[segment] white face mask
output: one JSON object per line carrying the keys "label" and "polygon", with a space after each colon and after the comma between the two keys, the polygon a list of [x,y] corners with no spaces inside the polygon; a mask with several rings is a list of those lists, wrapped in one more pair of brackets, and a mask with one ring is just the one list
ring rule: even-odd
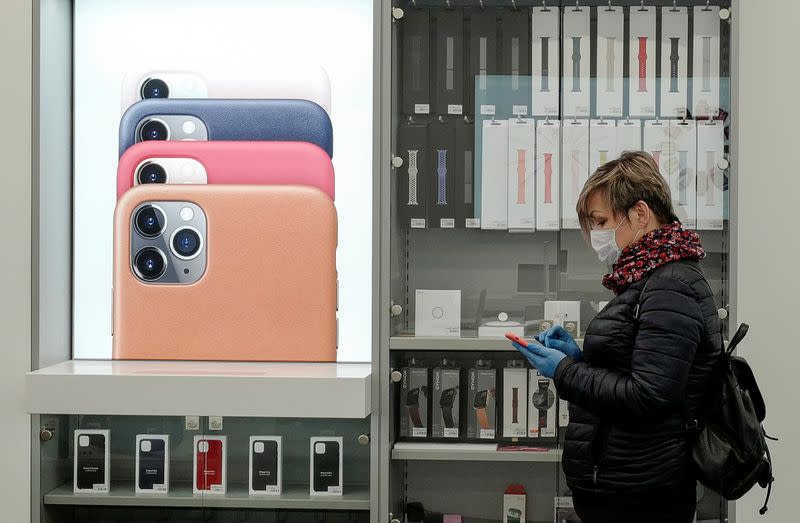
{"label": "white face mask", "polygon": [[621,254],[621,250],[616,241],[616,232],[627,217],[618,224],[615,229],[591,230],[590,235],[591,245],[597,254],[600,261],[610,267],[615,263]]}

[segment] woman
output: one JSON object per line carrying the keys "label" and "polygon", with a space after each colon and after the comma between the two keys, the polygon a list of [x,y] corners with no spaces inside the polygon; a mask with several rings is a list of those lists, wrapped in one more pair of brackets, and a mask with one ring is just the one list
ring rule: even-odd
{"label": "woman", "polygon": [[695,511],[696,497],[686,420],[700,417],[712,370],[722,351],[719,319],[713,295],[697,262],[705,256],[697,233],[682,229],[673,209],[669,189],[650,155],[633,151],[600,167],[587,181],[576,205],[582,227],[602,263],[610,265],[610,273],[603,277],[603,285],[613,291],[616,297],[587,325],[582,351],[562,327],[554,327],[538,337],[544,346],[517,347],[544,376],[553,377],[560,397],[570,403],[570,424],[566,431],[562,466],[574,498],[575,509],[584,523],[647,522],[691,523]]}

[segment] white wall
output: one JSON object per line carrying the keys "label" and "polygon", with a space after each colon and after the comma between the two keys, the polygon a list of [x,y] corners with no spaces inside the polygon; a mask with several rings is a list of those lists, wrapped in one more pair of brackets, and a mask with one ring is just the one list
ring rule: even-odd
{"label": "white wall", "polygon": [[737,504],[737,523],[797,521],[797,493],[800,489],[800,419],[798,412],[796,387],[800,370],[800,350],[797,346],[798,302],[800,298],[800,238],[797,211],[800,192],[800,175],[797,162],[800,95],[800,71],[797,66],[799,3],[795,0],[741,1],[737,21],[739,28],[739,129],[738,174],[738,292],[736,318],[751,325],[750,333],[741,352],[753,365],[768,404],[767,430],[782,439],[771,445],[776,466],[773,501],[766,517],[760,517],[757,512],[763,500],[760,488]]}
{"label": "white wall", "polygon": [[0,10],[0,63],[3,69],[0,84],[0,111],[3,123],[0,127],[0,155],[3,167],[0,173],[0,214],[3,218],[3,240],[0,244],[0,449],[0,471],[0,503],[3,521],[27,522],[30,516],[30,421],[23,408],[24,378],[30,367],[30,351],[31,196],[31,59],[32,29],[30,0],[3,0]]}

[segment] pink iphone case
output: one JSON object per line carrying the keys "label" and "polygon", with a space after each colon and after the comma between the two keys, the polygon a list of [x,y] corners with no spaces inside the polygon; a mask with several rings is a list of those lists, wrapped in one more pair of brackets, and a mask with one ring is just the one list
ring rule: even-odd
{"label": "pink iphone case", "polygon": [[148,141],[135,144],[124,153],[119,162],[117,176],[117,199],[121,198],[126,191],[136,184],[137,169],[146,162],[160,158],[190,158],[200,163],[205,168],[208,184],[305,185],[318,188],[334,200],[335,194],[335,177],[331,159],[325,151],[316,145],[305,142],[293,142],[179,141]]}

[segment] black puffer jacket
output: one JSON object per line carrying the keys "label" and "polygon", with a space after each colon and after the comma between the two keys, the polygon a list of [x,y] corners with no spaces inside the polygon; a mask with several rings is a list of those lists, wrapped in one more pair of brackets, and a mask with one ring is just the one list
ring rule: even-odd
{"label": "black puffer jacket", "polygon": [[608,492],[638,492],[675,485],[692,477],[684,420],[701,410],[708,388],[708,378],[722,351],[719,319],[713,295],[697,263],[692,260],[667,263],[628,287],[608,304],[589,325],[584,336],[583,363],[565,358],[556,370],[555,382],[560,397],[570,402],[570,423],[566,433],[562,466],[572,491]]}

